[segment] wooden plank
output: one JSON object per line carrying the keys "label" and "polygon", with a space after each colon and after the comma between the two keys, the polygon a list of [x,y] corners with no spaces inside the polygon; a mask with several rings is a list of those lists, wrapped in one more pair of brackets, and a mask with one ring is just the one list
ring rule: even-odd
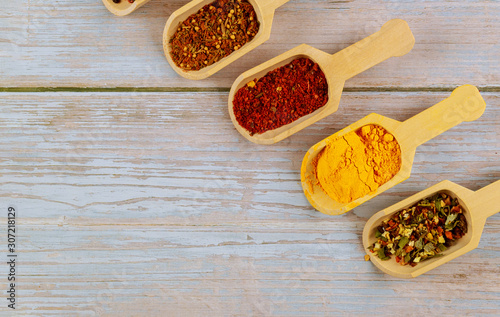
{"label": "wooden plank", "polygon": [[59,86],[102,87],[229,87],[239,74],[302,43],[306,43],[330,53],[336,52],[376,31],[387,21],[393,18],[402,18],[408,22],[416,38],[416,46],[407,56],[391,59],[347,81],[346,87],[452,87],[467,83],[483,87],[497,87],[500,80],[500,48],[498,41],[500,7],[496,1],[474,1],[460,2],[424,1],[412,2],[390,1],[326,1],[294,0],[287,3],[276,11],[270,40],[209,79],[201,81],[191,81],[178,76],[169,66],[164,56],[161,41],[164,24],[171,13],[185,4],[186,0],[164,1],[151,1],[129,16],[117,17],[108,12],[100,1],[52,2],[37,0],[20,0],[6,4],[5,12],[0,15],[0,87],[55,87]]}
{"label": "wooden plank", "polygon": [[[229,314],[284,314],[321,315],[327,313],[359,313],[367,310],[378,314],[389,311],[400,311],[413,306],[418,313],[436,313],[447,314],[463,312],[470,314],[492,314],[498,310],[498,258],[491,249],[478,249],[414,280],[404,281],[382,274],[370,263],[363,260],[363,252],[353,223],[352,227],[343,226],[343,230],[350,232],[320,230],[315,233],[285,230],[262,234],[254,229],[242,227],[240,232],[218,228],[194,229],[114,227],[110,229],[66,226],[60,227],[45,226],[40,229],[23,226],[25,240],[47,241],[53,245],[37,246],[22,253],[24,274],[20,308],[22,312],[34,309],[41,315],[81,313],[98,313],[137,315],[149,313],[155,316],[208,313],[212,315]],[[499,249],[491,231],[485,234],[486,242],[494,241],[489,248]],[[64,250],[53,250],[60,245],[64,241]]]}
{"label": "wooden plank", "polygon": [[[192,93],[91,93],[52,93],[30,94],[2,93],[2,147],[4,172],[1,180],[10,183],[11,193],[28,191],[49,193],[49,201],[59,201],[63,208],[78,209],[89,207],[93,204],[116,205],[162,200],[170,207],[175,207],[171,215],[180,220],[185,216],[174,211],[185,208],[200,215],[197,221],[210,221],[212,212],[219,212],[222,205],[240,212],[242,202],[252,209],[252,204],[281,204],[310,209],[300,187],[300,165],[304,154],[311,145],[370,113],[374,112],[402,121],[445,98],[447,93],[345,93],[336,113],[283,141],[272,146],[260,146],[244,140],[234,128],[227,113],[226,93],[197,94],[194,99]],[[447,178],[471,189],[476,190],[499,178],[498,162],[499,136],[498,96],[494,93],[484,93],[484,97],[488,105],[485,114],[475,122],[465,122],[417,148],[412,175],[406,183],[414,181],[419,184],[410,192],[414,193],[441,179]],[[409,187],[400,187],[393,192],[407,196]],[[235,214],[226,220],[240,221],[242,214]],[[82,192],[81,196],[66,195],[75,189]],[[137,192],[137,186],[144,188]],[[123,199],[115,200],[120,195]]]}
{"label": "wooden plank", "polygon": [[410,179],[342,216],[327,216],[312,209],[303,195],[300,183],[300,165],[304,154],[311,145],[372,112],[403,121],[447,97],[449,93],[435,92],[346,92],[336,113],[275,145],[257,145],[247,141],[234,129],[227,113],[227,92],[179,93],[48,92],[44,93],[0,93],[0,126],[0,195],[3,209],[12,204],[18,209],[19,249],[19,312],[46,316],[93,315],[199,315],[203,314],[256,315],[287,314],[311,315],[401,312],[409,308],[420,314],[496,314],[500,308],[500,239],[500,218],[498,214],[488,219],[479,248],[413,280],[401,280],[382,273],[369,262],[365,262],[361,236],[366,219],[379,210],[446,178],[475,191],[500,178],[499,160],[500,140],[500,96],[496,93],[483,93],[488,109],[476,122],[465,122],[418,147]]}

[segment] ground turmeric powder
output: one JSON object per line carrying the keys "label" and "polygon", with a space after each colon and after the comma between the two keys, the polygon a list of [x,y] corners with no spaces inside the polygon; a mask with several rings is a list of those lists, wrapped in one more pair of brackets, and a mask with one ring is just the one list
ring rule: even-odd
{"label": "ground turmeric powder", "polygon": [[316,168],[316,177],[322,189],[333,199],[341,203],[348,203],[354,200],[374,191],[380,186],[394,177],[401,167],[401,152],[399,144],[387,130],[377,125],[365,125],[357,130],[348,133],[328,143],[318,156]]}

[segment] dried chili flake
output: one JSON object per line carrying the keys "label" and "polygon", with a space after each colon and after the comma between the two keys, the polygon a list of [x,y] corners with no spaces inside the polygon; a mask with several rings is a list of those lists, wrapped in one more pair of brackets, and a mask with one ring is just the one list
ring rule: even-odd
{"label": "dried chili flake", "polygon": [[375,233],[377,241],[372,245],[368,249],[383,260],[389,260],[393,254],[399,264],[414,266],[423,260],[438,256],[456,241],[467,233],[467,220],[457,199],[450,196],[445,193],[439,193],[422,200],[408,208],[397,212],[390,218],[382,222]]}
{"label": "dried chili flake", "polygon": [[235,117],[239,124],[252,134],[261,133],[281,127],[315,111],[325,105],[328,100],[328,85],[324,74],[318,64],[307,58],[297,58],[288,64],[269,72],[263,77],[251,81],[237,91],[233,100],[233,109]]}
{"label": "dried chili flake", "polygon": [[257,19],[256,13],[252,5],[246,0],[217,0],[204,6],[197,12],[191,15],[178,26],[177,30],[169,41],[170,49],[170,55],[174,63],[179,67],[185,70],[198,70],[211,65],[219,61],[252,40],[258,32],[260,24]]}

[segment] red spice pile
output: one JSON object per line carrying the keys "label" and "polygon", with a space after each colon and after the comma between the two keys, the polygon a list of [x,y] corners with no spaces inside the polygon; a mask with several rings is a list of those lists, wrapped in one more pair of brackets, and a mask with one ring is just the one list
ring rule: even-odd
{"label": "red spice pile", "polygon": [[275,129],[292,122],[316,110],[326,104],[328,100],[328,85],[324,74],[318,65],[308,58],[299,58],[286,65],[271,71],[261,78],[250,82],[236,92],[233,101],[233,109],[235,117],[239,124],[253,135]]}
{"label": "red spice pile", "polygon": [[247,0],[216,0],[200,9],[197,13],[191,15],[179,25],[177,30],[169,41],[171,49],[170,54],[174,62],[177,66],[186,70],[198,70],[215,63],[239,49],[245,44],[253,39],[258,32],[259,26],[255,10]]}

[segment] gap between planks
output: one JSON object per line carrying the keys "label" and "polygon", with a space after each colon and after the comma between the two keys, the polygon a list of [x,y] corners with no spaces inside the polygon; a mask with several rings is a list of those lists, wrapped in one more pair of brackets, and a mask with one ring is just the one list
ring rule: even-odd
{"label": "gap between planks", "polygon": [[[158,92],[229,92],[230,88],[222,87],[209,87],[205,88],[195,87],[0,87],[0,92],[21,93],[46,92],[149,92],[153,93]],[[344,88],[342,92],[451,92],[457,87],[453,86],[451,87],[374,87],[352,88]],[[500,92],[500,87],[496,86],[479,86],[478,89],[482,92]]]}

